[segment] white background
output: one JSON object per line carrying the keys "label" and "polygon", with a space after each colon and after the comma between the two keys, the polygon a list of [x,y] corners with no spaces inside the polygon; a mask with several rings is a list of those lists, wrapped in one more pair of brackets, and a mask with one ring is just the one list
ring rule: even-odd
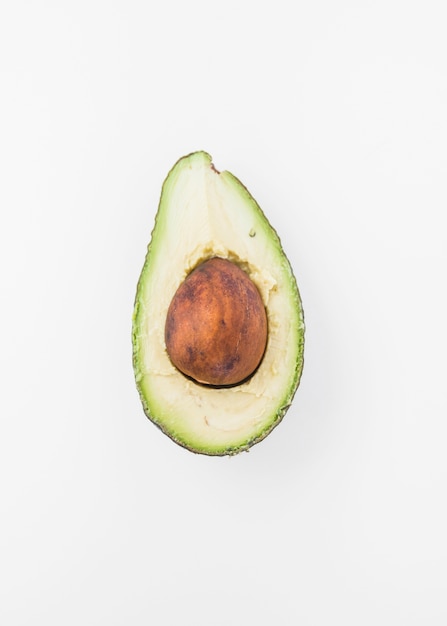
{"label": "white background", "polygon": [[[6,1],[1,4],[0,31],[1,95],[0,161],[1,381],[0,406],[0,623],[6,625],[175,625],[445,625],[447,621],[447,364],[447,227],[447,81],[446,4],[442,1],[236,2]],[[165,175],[178,158],[199,148],[210,152],[218,169],[229,169],[249,188],[277,230],[299,282],[307,323],[304,375],[295,402],[281,425],[249,453],[231,459],[196,456],[175,445],[145,418],[133,381],[130,334],[134,294]]]}

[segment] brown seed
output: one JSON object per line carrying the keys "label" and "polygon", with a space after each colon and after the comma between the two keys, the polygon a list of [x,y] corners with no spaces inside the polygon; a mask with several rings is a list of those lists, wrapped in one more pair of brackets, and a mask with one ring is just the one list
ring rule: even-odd
{"label": "brown seed", "polygon": [[191,272],[177,290],[168,310],[165,329],[165,340],[168,354],[173,364],[186,375],[201,383],[219,386],[232,385],[242,382],[256,370],[264,353],[267,340],[267,321],[265,309],[258,290],[247,274],[235,264],[227,260],[216,257],[204,262]]}

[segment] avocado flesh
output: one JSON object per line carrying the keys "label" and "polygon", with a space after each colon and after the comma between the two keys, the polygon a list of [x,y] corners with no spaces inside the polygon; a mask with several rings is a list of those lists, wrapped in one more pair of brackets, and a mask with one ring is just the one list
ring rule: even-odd
{"label": "avocado flesh", "polygon": [[[212,455],[236,454],[261,440],[279,423],[290,404],[299,382],[303,364],[304,324],[302,307],[295,279],[277,235],[246,188],[229,172],[216,172],[209,154],[198,151],[179,160],[170,172],[164,183],[154,229],[137,290],[133,323],[133,356],[136,381],[144,409],[148,417],[176,442],[194,452]],[[164,333],[167,311],[177,289],[191,271],[203,261],[216,256],[231,260],[245,270],[260,292],[268,317],[268,340],[263,360],[253,376],[243,384],[228,388],[207,387],[190,380],[173,366],[166,351]]]}

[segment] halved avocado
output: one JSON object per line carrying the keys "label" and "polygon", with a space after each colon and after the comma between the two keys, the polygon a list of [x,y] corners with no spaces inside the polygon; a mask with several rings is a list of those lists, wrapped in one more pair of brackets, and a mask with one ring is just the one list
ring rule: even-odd
{"label": "halved avocado", "polygon": [[[299,383],[303,365],[304,323],[302,306],[294,275],[276,234],[256,202],[240,181],[227,171],[219,172],[213,166],[211,156],[201,151],[185,156],[176,163],[164,182],[154,228],[137,289],[133,322],[133,361],[137,386],[146,415],[174,441],[194,452],[210,455],[233,455],[247,449],[267,436],[280,421],[289,407]],[[168,309],[178,289],[195,268],[215,256],[230,261],[243,270],[258,289],[267,315],[268,331],[266,348],[261,362],[255,372],[240,384],[229,386],[204,385],[185,375],[174,366],[166,349],[165,332]]]}

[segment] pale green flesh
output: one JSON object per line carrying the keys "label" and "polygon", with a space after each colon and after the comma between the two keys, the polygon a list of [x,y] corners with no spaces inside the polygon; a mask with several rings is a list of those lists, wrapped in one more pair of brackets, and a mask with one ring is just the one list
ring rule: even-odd
{"label": "pale green flesh", "polygon": [[[196,452],[217,455],[237,453],[264,438],[281,419],[288,407],[298,385],[303,363],[304,325],[301,303],[295,279],[277,236],[260,209],[243,185],[228,172],[219,173],[212,167],[210,155],[198,151],[178,161],[165,180],[151,241],[137,290],[133,328],[134,367],[137,384],[146,414],[167,434],[178,443]],[[239,264],[249,275],[260,291],[268,316],[268,343],[262,363],[252,378],[238,387],[216,389],[197,384],[180,373],[171,363],[166,351],[164,336],[166,314],[175,291],[194,267],[204,260],[214,256],[227,258]]]}

